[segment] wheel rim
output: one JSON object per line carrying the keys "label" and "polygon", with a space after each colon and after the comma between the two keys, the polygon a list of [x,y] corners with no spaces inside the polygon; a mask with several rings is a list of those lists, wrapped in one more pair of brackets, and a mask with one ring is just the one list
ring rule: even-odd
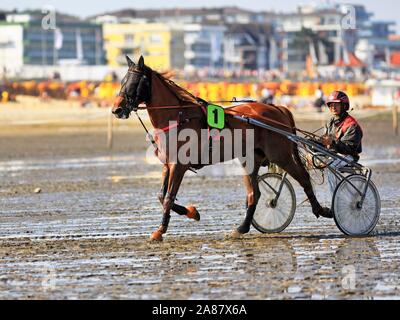
{"label": "wheel rim", "polygon": [[351,184],[361,191],[363,191],[365,186],[366,181],[365,177],[359,175],[355,175],[347,178],[352,184],[344,180],[339,184],[334,194],[332,207],[334,211],[334,216],[335,222],[341,231],[347,235],[354,236],[364,236],[370,234],[374,229],[379,219],[380,213],[380,201],[379,194],[374,184],[371,181],[368,186],[366,195],[362,206],[360,206],[361,197]]}
{"label": "wheel rim", "polygon": [[278,174],[267,174],[259,177],[259,186],[261,194],[253,219],[253,226],[259,231],[263,233],[277,233],[282,231],[290,224],[293,219],[296,207],[296,199],[294,191],[289,181],[286,178],[278,201],[274,204],[275,194],[264,182],[267,182],[277,191],[282,180],[282,176]]}

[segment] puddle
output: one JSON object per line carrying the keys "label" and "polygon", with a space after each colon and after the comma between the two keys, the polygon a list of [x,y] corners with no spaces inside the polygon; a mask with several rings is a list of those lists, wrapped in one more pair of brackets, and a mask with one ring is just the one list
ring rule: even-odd
{"label": "puddle", "polygon": [[371,148],[365,147],[361,155],[361,159],[360,161],[363,165],[367,166],[390,165],[395,165],[400,163],[400,147],[395,147],[391,146],[393,147]]}
{"label": "puddle", "polygon": [[36,160],[20,160],[4,161],[0,162],[0,172],[14,172],[36,170],[48,170],[67,169],[90,168],[102,167],[109,166],[114,164],[123,165],[133,165],[138,163],[138,157],[134,156],[117,156],[115,157],[100,157],[86,158],[64,159],[48,159],[44,160],[40,159]]}

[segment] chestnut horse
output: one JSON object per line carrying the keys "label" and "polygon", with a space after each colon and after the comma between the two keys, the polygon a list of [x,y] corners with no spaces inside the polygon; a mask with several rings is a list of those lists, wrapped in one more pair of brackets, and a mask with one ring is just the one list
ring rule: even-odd
{"label": "chestnut horse", "polygon": [[[244,181],[247,193],[247,211],[244,219],[238,228],[233,231],[232,236],[238,237],[249,232],[254,213],[260,196],[260,192],[257,179],[260,167],[274,163],[290,174],[303,188],[311,204],[313,213],[317,218],[321,216],[331,218],[331,212],[329,208],[323,208],[319,203],[314,193],[308,172],[303,166],[298,154],[297,145],[283,136],[268,130],[260,128],[233,118],[233,114],[239,114],[248,116],[264,122],[273,121],[274,124],[291,133],[295,133],[295,125],[292,114],[287,108],[257,103],[249,103],[230,108],[225,110],[226,116],[225,121],[227,130],[254,130],[254,146],[252,146],[252,171],[246,168],[246,156],[242,165],[245,169]],[[200,131],[208,128],[203,100],[197,98],[159,73],[146,66],[142,55],[136,65],[128,56],[127,58],[129,69],[121,83],[120,93],[116,99],[112,112],[119,119],[128,119],[132,111],[137,111],[140,104],[144,104],[154,129],[169,128],[170,122],[179,120],[177,126],[177,130],[188,129],[194,130],[201,136]],[[181,215],[185,215],[191,219],[200,220],[200,216],[196,208],[192,206],[184,207],[174,202],[184,175],[188,170],[197,169],[209,164],[190,163],[184,164],[179,161],[170,162],[168,150],[160,152],[165,147],[156,141],[157,155],[163,163],[162,182],[159,199],[163,207],[163,215],[160,227],[152,233],[150,239],[154,241],[162,241],[162,235],[166,233],[170,219],[171,210]],[[210,152],[208,146],[201,145],[196,141],[199,150],[198,155],[203,151]],[[241,134],[239,143],[246,144],[246,136]],[[211,163],[232,160],[222,158]],[[177,143],[177,149],[181,148],[184,143]],[[219,146],[223,150],[223,142]]]}

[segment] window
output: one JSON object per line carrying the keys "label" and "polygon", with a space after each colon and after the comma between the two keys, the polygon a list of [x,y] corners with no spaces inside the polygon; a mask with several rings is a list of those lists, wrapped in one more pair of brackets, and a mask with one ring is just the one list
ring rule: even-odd
{"label": "window", "polygon": [[196,67],[206,67],[210,66],[210,60],[206,58],[195,58],[190,60],[190,64],[191,64]]}
{"label": "window", "polygon": [[211,47],[210,44],[202,43],[194,43],[192,46],[192,50],[195,52],[199,52],[208,53],[211,51]]}
{"label": "window", "polygon": [[134,35],[130,34],[125,34],[124,38],[124,42],[127,44],[133,44],[134,40]]}
{"label": "window", "polygon": [[155,34],[154,34],[150,36],[150,42],[153,43],[160,43],[162,42],[162,38],[161,35]]}

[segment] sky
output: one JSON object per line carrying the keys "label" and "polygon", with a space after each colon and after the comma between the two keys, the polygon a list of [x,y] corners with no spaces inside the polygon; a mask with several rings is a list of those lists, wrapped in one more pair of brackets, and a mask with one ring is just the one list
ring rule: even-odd
{"label": "sky", "polygon": [[370,12],[374,13],[375,20],[389,20],[397,23],[397,29],[400,34],[400,1],[396,0],[339,0],[335,1],[329,0],[283,0],[279,1],[273,0],[207,0],[205,5],[203,1],[195,0],[134,0],[88,0],[84,1],[80,0],[1,0],[0,5],[0,9],[24,9],[43,8],[49,5],[55,7],[59,11],[83,17],[91,16],[99,13],[126,8],[140,9],[151,8],[192,7],[207,7],[236,6],[248,9],[255,10],[294,11],[298,5],[302,3],[331,2],[359,4],[364,4]]}

